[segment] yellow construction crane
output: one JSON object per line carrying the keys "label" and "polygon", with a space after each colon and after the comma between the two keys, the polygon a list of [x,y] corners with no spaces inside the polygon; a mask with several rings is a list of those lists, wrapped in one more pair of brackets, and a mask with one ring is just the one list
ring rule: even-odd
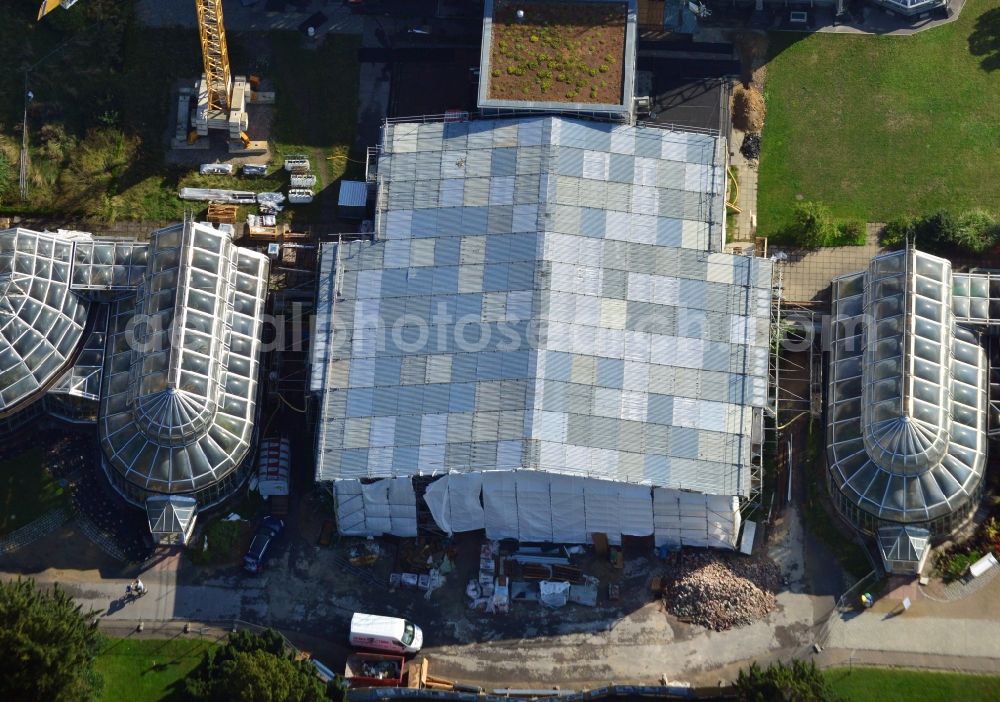
{"label": "yellow construction crane", "polygon": [[[195,0],[204,74],[204,90],[207,94],[206,115],[202,118],[213,127],[225,127],[231,120],[229,116],[234,107],[239,111],[231,137],[238,138],[247,146],[244,106],[247,91],[241,78],[238,105],[233,105],[233,90],[234,84],[231,74],[223,17],[222,0]],[[79,0],[42,0],[38,14],[39,20],[58,7],[70,8]],[[208,128],[203,125],[199,131]]]}
{"label": "yellow construction crane", "polygon": [[223,23],[222,0],[196,0],[195,4],[198,18],[199,32],[206,84],[208,89],[208,102],[209,110],[216,110],[225,113],[229,112],[232,84],[225,31]]}

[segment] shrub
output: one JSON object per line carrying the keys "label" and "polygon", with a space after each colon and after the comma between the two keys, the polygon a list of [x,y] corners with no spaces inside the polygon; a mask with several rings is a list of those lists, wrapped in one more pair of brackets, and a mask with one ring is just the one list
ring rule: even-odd
{"label": "shrub", "polygon": [[797,205],[794,216],[794,223],[795,237],[801,246],[812,247],[828,246],[835,243],[839,235],[838,229],[832,218],[829,208],[819,202],[805,202]]}
{"label": "shrub", "polygon": [[955,237],[953,243],[973,253],[982,253],[994,246],[1000,236],[1000,226],[995,218],[989,213],[983,210],[976,209],[965,212],[957,217],[957,226],[954,233]]}
{"label": "shrub", "polygon": [[907,217],[903,217],[887,223],[881,233],[881,242],[884,247],[892,249],[897,249],[901,248],[905,245],[907,238],[913,235],[915,226],[913,218]]}
{"label": "shrub", "polygon": [[860,220],[849,220],[838,225],[839,235],[839,239],[838,244],[848,246],[862,246],[866,244],[867,240],[867,232],[865,223]]}
{"label": "shrub", "polygon": [[961,551],[951,552],[940,555],[935,564],[935,571],[947,582],[955,581],[964,576],[970,566],[982,557],[983,553],[976,549],[972,549],[967,552]]}
{"label": "shrub", "polygon": [[934,253],[938,253],[946,256],[957,251],[975,254],[984,253],[995,245],[1000,237],[1000,224],[995,216],[983,210],[970,210],[958,214],[945,210],[940,210],[929,215],[914,219],[903,219],[892,222],[886,227],[887,233],[883,235],[883,241],[889,240],[896,248],[904,244],[907,235],[912,236],[919,248]]}
{"label": "shrub", "polygon": [[760,667],[755,661],[748,669],[741,669],[735,684],[736,698],[741,702],[748,702],[760,700],[793,700],[797,702],[831,702],[839,699],[829,686],[823,675],[816,667],[814,661],[793,660],[789,663],[775,662],[765,669]]}

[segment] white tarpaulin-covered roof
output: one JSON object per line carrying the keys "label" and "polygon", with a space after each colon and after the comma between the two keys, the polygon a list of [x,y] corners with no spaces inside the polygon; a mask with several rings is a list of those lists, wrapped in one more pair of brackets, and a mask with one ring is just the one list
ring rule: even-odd
{"label": "white tarpaulin-covered roof", "polygon": [[[317,329],[312,350],[311,390],[322,394],[316,477],[319,481],[522,469],[740,496],[750,494],[751,429],[766,400],[771,261],[720,253],[724,225],[725,141],[719,137],[672,130],[543,117],[449,123],[387,124],[379,160],[376,241],[325,246],[321,254]],[[542,539],[556,526],[531,520],[517,527]],[[614,510],[599,519],[605,532],[619,530],[620,515]],[[515,499],[535,499],[531,478],[515,486]],[[647,529],[645,516],[625,530]]]}
{"label": "white tarpaulin-covered roof", "polygon": [[875,256],[866,272],[838,278],[833,282],[833,341],[831,363],[828,451],[833,482],[856,507],[880,519],[900,523],[926,523],[965,507],[979,487],[985,462],[988,367],[986,355],[974,331],[954,321],[951,266],[949,261],[911,249]]}
{"label": "white tarpaulin-covered roof", "polygon": [[[654,536],[657,545],[734,548],[740,525],[738,499],[731,496],[711,496],[668,489],[544,473],[540,471],[492,471],[479,474],[448,474],[428,485],[424,498],[437,526],[447,533],[482,529],[484,516],[486,536],[490,539],[512,538],[524,542],[589,543],[596,532],[606,534],[610,544],[620,544],[623,536]],[[338,491],[341,484],[354,481],[336,481]],[[480,497],[479,477],[483,486]]]}
{"label": "white tarpaulin-covered roof", "polygon": [[375,535],[390,534],[398,536],[411,537],[417,535],[416,500],[410,477],[394,479],[380,479],[364,485],[360,480],[344,480],[335,482],[336,517],[340,533],[347,535]]}
{"label": "white tarpaulin-covered roof", "polygon": [[290,444],[287,438],[283,437],[279,438],[270,437],[261,440],[258,452],[258,461],[257,488],[262,498],[268,498],[272,496],[287,496],[289,492],[289,478],[291,463]]}

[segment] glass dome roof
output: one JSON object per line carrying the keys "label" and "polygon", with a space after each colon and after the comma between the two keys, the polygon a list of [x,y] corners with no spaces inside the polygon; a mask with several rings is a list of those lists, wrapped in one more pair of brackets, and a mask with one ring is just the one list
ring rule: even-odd
{"label": "glass dome roof", "polygon": [[157,231],[152,235],[146,272],[135,294],[112,303],[103,385],[100,430],[101,441],[109,464],[128,481],[148,491],[172,494],[197,490],[223,478],[240,464],[250,445],[254,417],[261,317],[266,292],[268,261],[264,255],[236,247],[227,235],[207,225],[190,222]]}
{"label": "glass dome roof", "polygon": [[70,290],[70,281],[73,252],[73,238],[57,234],[39,233],[23,229],[0,230],[0,417],[12,414],[33,400],[69,368],[83,340],[89,309],[88,302]]}
{"label": "glass dome roof", "polygon": [[975,332],[954,322],[950,262],[911,249],[874,257],[866,272],[840,277],[833,284],[833,345],[831,350],[829,459],[834,483],[855,505],[879,518],[900,523],[924,522],[954,512],[971,498],[982,478],[985,458],[987,359]]}

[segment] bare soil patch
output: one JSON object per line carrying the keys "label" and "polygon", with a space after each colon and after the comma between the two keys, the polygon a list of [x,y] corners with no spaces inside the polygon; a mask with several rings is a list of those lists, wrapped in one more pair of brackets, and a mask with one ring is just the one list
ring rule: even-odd
{"label": "bare soil patch", "polygon": [[734,89],[732,101],[733,124],[739,129],[746,132],[760,132],[764,126],[765,108],[764,96],[754,87],[747,88],[739,85]]}
{"label": "bare soil patch", "polygon": [[[493,99],[618,104],[622,102],[624,52],[627,6],[620,3],[519,2],[501,0],[495,4],[490,60],[489,97]],[[524,20],[517,21],[517,10],[524,10]]]}

